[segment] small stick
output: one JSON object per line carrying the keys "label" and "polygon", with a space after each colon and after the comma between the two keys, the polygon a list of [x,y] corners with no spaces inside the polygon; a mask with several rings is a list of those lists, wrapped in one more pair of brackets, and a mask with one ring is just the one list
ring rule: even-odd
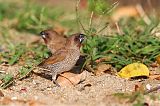
{"label": "small stick", "polygon": [[156,14],[156,10],[155,9],[152,5],[151,0],[147,0],[147,2],[154,15]]}
{"label": "small stick", "polygon": [[94,12],[92,10],[89,22],[89,29],[91,29],[93,17]]}
{"label": "small stick", "polygon": [[94,73],[94,71],[92,67],[88,64],[86,64],[85,68],[89,71]]}
{"label": "small stick", "polygon": [[77,23],[79,23],[86,34],[86,31],[83,25],[80,20],[78,12],[79,5],[81,0],[77,0],[76,7],[76,13]]}
{"label": "small stick", "polygon": [[144,92],[144,96],[145,95],[158,90],[160,89],[160,86],[156,86],[158,87],[155,87],[151,89]]}
{"label": "small stick", "polygon": [[103,12],[103,14],[108,14],[112,12],[119,4],[119,1],[114,2],[110,7],[112,8],[106,10],[106,11]]}
{"label": "small stick", "polygon": [[97,32],[97,34],[101,32],[102,31],[107,28],[109,23],[105,23],[107,24]]}
{"label": "small stick", "polygon": [[118,33],[121,35],[122,35],[122,33],[118,24],[118,22],[115,23]]}
{"label": "small stick", "polygon": [[146,24],[149,25],[151,24],[151,21],[144,11],[144,10],[140,4],[138,4],[137,3],[136,8],[140,15],[143,19]]}

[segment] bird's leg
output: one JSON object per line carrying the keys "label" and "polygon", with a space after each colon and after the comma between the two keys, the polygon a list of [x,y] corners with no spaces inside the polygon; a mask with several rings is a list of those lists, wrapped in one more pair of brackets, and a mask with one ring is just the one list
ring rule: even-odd
{"label": "bird's leg", "polygon": [[52,75],[52,80],[55,85],[56,83],[56,86],[60,87],[60,86],[56,80],[57,73],[55,72],[53,72]]}

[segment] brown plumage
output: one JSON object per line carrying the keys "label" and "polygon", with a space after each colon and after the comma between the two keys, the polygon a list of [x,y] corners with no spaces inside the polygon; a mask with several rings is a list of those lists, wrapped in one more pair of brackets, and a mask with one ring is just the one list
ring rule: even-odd
{"label": "brown plumage", "polygon": [[40,67],[46,69],[51,70],[52,74],[52,79],[54,83],[56,83],[57,86],[58,84],[56,82],[56,78],[57,74],[59,74],[63,72],[68,71],[73,68],[73,67],[76,63],[79,58],[80,54],[80,48],[81,44],[84,39],[84,35],[82,34],[76,33],[78,34],[73,34],[71,37],[67,38],[66,42],[65,47],[63,47],[55,52],[53,55],[44,61],[39,65]]}
{"label": "brown plumage", "polygon": [[63,47],[66,43],[66,37],[62,35],[60,35],[55,31],[51,29],[47,29],[49,30],[45,30],[40,33],[40,34],[42,37],[44,41],[48,48],[52,53],[53,54],[58,50]]}

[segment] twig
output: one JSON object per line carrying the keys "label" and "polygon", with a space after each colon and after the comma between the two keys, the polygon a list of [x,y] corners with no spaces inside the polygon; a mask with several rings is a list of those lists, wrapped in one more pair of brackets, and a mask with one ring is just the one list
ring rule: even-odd
{"label": "twig", "polygon": [[158,86],[156,87],[151,89],[144,92],[144,96],[145,95],[158,90],[160,89],[160,86]]}
{"label": "twig", "polygon": [[151,24],[151,21],[144,11],[144,10],[140,4],[138,4],[137,3],[136,8],[140,15],[143,19],[146,24],[149,25]]}
{"label": "twig", "polygon": [[118,22],[115,23],[118,33],[121,35],[122,35],[122,33],[118,24]]}
{"label": "twig", "polygon": [[89,22],[89,28],[90,30],[92,26],[93,16],[94,12],[92,10]]}
{"label": "twig", "polygon": [[80,20],[78,12],[79,6],[81,0],[77,0],[76,5],[76,12],[77,24],[79,25],[80,24],[84,32],[86,33],[86,31],[83,25]]}
{"label": "twig", "polygon": [[94,73],[95,72],[92,67],[88,64],[86,64],[85,68],[89,71]]}
{"label": "twig", "polygon": [[15,82],[17,80],[12,79],[11,81],[6,84],[7,83],[5,83],[1,85],[2,89],[5,89],[6,88]]}
{"label": "twig", "polygon": [[0,73],[6,73],[6,71],[4,71],[0,70]]}
{"label": "twig", "polygon": [[[110,8],[104,11],[103,14],[108,14],[114,9],[118,6],[119,1],[117,1],[113,3],[110,7]],[[109,23],[107,22],[104,27],[103,27],[98,31],[97,31],[95,35],[99,34],[101,32],[105,29],[107,28]],[[97,27],[99,28],[101,24],[100,24],[102,20],[102,14],[99,18],[98,24]]]}
{"label": "twig", "polygon": [[29,69],[28,70],[28,71],[25,75],[18,78],[18,80],[21,80],[30,74],[30,72],[36,68],[36,66],[34,66]]}
{"label": "twig", "polygon": [[98,31],[97,32],[96,34],[100,33],[102,31],[107,28],[109,23],[105,23],[107,24]]}
{"label": "twig", "polygon": [[110,7],[112,7],[103,12],[103,14],[108,14],[119,5],[119,1],[114,2]]}
{"label": "twig", "polygon": [[151,0],[147,0],[147,2],[149,6],[153,13],[154,16],[156,13],[155,7],[154,9],[151,2]]}

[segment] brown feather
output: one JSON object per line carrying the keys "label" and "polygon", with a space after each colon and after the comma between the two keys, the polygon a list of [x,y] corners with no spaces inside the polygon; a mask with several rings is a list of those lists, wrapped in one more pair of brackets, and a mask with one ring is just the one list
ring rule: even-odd
{"label": "brown feather", "polygon": [[60,50],[47,59],[40,64],[41,66],[45,65],[49,65],[59,62],[63,61],[66,57],[68,51],[64,49],[63,51],[62,49]]}

